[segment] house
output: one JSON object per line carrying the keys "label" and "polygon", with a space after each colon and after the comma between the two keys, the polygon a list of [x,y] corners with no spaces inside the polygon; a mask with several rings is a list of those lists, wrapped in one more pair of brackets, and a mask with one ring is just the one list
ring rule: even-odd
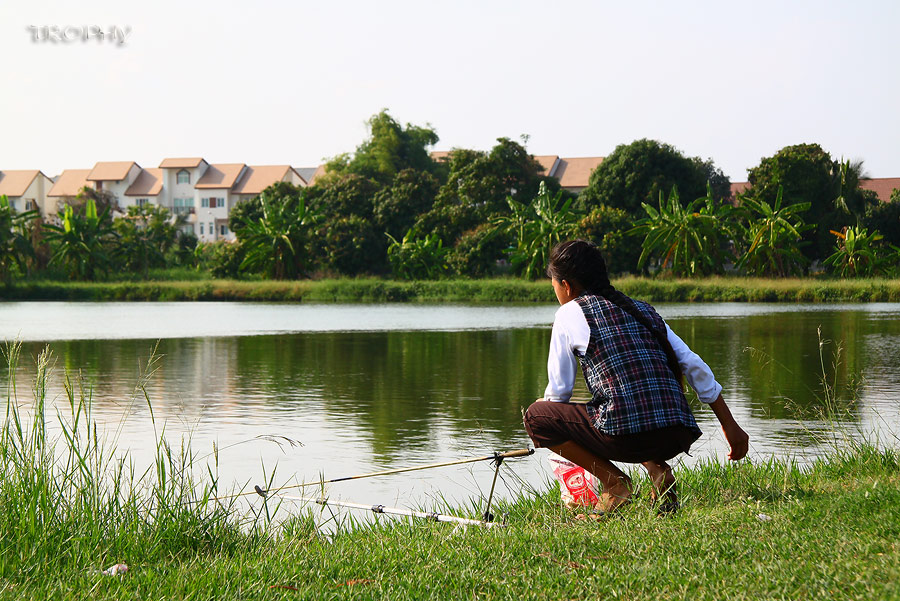
{"label": "house", "polygon": [[126,196],[126,192],[141,173],[142,169],[138,164],[132,161],[118,161],[116,162],[97,162],[86,178],[88,184],[96,190],[108,192],[115,200],[118,208],[124,211],[132,204],[132,198]]}
{"label": "house", "polygon": [[892,193],[895,190],[900,189],[900,178],[869,178],[860,181],[860,188],[874,191],[877,195],[880,201],[885,202],[890,202]]}
{"label": "house", "polygon": [[53,212],[48,211],[48,214],[55,215],[61,205],[73,200],[84,187],[92,187],[87,179],[92,169],[69,169],[63,171],[55,180],[54,184],[48,193],[48,204],[52,206]]}
{"label": "house", "polygon": [[578,194],[588,186],[591,173],[602,163],[604,157],[582,157],[564,158],[552,155],[542,155],[533,157],[545,168],[541,174],[558,180],[562,189]]}
{"label": "house", "polygon": [[195,213],[189,217],[189,222],[195,225],[194,231],[200,241],[205,242],[233,238],[228,229],[228,219],[231,207],[237,202],[236,197],[232,194],[232,189],[248,168],[244,163],[222,163],[209,165],[194,186]]}
{"label": "house", "polygon": [[0,172],[0,196],[6,195],[13,210],[20,212],[38,210],[43,218],[47,219],[56,214],[55,202],[48,203],[47,195],[53,185],[53,181],[39,170],[7,170]]}
{"label": "house", "polygon": [[[900,189],[900,178],[870,178],[860,180],[860,188],[868,190],[874,191],[881,202],[890,202],[892,192],[896,189]],[[738,195],[748,190],[752,185],[748,182],[731,182],[731,193],[732,199],[736,199]]]}

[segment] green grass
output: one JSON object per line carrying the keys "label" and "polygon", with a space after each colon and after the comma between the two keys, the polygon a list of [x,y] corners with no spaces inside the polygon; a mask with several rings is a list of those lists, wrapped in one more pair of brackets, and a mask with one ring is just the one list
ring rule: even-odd
{"label": "green grass", "polygon": [[[713,461],[677,471],[683,508],[675,517],[659,517],[647,498],[648,481],[635,477],[640,491],[636,502],[616,516],[599,521],[585,520],[561,506],[555,486],[498,505],[494,513],[508,512],[508,528],[455,530],[453,525],[418,521],[341,521],[329,531],[319,530],[308,512],[279,523],[266,520],[262,508],[248,515],[208,499],[216,490],[214,473],[194,480],[194,455],[189,448],[174,451],[159,434],[156,459],[148,471],[136,474],[92,426],[89,388],[66,376],[67,410],[54,416],[44,400],[52,355],[40,355],[31,403],[21,402],[13,378],[7,393],[7,413],[0,435],[0,598],[117,599],[476,599],[586,599],[618,597],[633,599],[900,599],[900,456],[894,448],[847,442],[805,468],[785,459],[724,465]],[[143,386],[157,365],[152,357],[135,389],[137,402],[148,402]],[[131,568],[124,577],[104,576],[98,571],[121,561]],[[9,345],[5,352],[11,374],[18,359],[18,345]],[[47,434],[54,419],[64,432],[56,438]],[[474,517],[478,500],[459,512]]]}
{"label": "green grass", "polygon": [[[551,288],[545,280],[533,282],[512,278],[471,280],[399,281],[374,278],[309,280],[281,282],[202,279],[167,280],[162,277],[152,281],[80,282],[52,281],[26,281],[0,288],[0,300],[171,301],[364,302],[398,302],[553,303],[555,299]],[[872,279],[844,280],[808,279],[765,279],[716,277],[694,280],[627,277],[613,283],[626,294],[652,302],[900,302],[900,280]],[[173,278],[179,273],[166,273]]]}

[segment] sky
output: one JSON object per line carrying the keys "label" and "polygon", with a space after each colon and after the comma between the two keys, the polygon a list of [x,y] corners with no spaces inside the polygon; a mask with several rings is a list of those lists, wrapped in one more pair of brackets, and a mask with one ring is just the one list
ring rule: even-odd
{"label": "sky", "polygon": [[[862,159],[871,177],[900,177],[900,2],[890,0],[831,1],[566,1],[456,0],[452,2],[370,1],[141,2],[0,0],[0,169],[40,169],[52,178],[66,168],[91,168],[96,161],[129,160],[154,168],[166,157],[202,156],[210,162],[315,166],[336,154],[353,151],[367,136],[366,120],[385,107],[398,122],[433,127],[441,139],[434,149],[467,148],[488,150],[499,136],[526,140],[532,155],[607,156],[616,146],[649,137],[672,145],[687,155],[711,159],[734,181],[745,181],[747,170],[787,145],[816,142],[837,158]],[[52,25],[76,39],[81,27],[121,28],[125,38],[49,40]]]}

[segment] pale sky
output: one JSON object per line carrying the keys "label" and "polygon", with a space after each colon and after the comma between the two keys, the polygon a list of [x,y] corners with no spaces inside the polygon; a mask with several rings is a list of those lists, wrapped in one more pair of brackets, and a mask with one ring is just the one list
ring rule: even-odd
{"label": "pale sky", "polygon": [[[52,178],[65,168],[89,168],[100,160],[134,160],[144,167],[156,167],[164,157],[201,156],[210,161],[314,167],[325,157],[353,150],[366,136],[365,120],[384,107],[400,122],[434,126],[441,139],[436,148],[490,148],[497,137],[529,135],[529,152],[565,156],[606,156],[618,145],[647,136],[673,145],[688,155],[712,159],[735,181],[746,180],[746,170],[786,145],[816,141],[837,158],[863,159],[872,177],[900,177],[900,2],[893,0],[830,1],[496,1],[348,1],[162,2],[0,0],[0,64],[4,86],[0,99],[0,170],[39,168]],[[31,26],[130,27],[125,43],[34,41]]]}

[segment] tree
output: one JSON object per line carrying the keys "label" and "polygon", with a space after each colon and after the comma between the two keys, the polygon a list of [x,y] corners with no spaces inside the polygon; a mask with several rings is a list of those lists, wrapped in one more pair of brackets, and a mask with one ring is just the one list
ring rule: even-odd
{"label": "tree", "polygon": [[52,248],[51,264],[61,264],[71,279],[93,280],[97,276],[108,272],[111,266],[111,253],[115,243],[116,236],[111,225],[108,207],[98,214],[94,199],[89,197],[85,202],[83,215],[75,211],[72,206],[67,205],[64,210],[62,226],[45,225],[47,232],[46,239]]}
{"label": "tree", "polygon": [[391,186],[383,189],[376,194],[373,201],[374,205],[374,217],[377,227],[394,238],[402,235],[413,226],[417,217],[431,208],[439,189],[439,181],[428,172],[405,169],[398,173]]}
{"label": "tree", "polygon": [[175,242],[179,225],[184,221],[171,222],[167,208],[151,205],[129,207],[127,215],[115,220],[113,226],[118,235],[118,255],[122,260],[126,269],[139,272],[146,278],[150,267],[165,267],[167,253]]}
{"label": "tree", "polygon": [[859,187],[859,181],[864,177],[863,162],[836,161],[819,144],[800,144],[784,147],[772,156],[761,159],[760,164],[747,172],[751,186],[738,198],[741,202],[750,196],[771,206],[775,201],[779,189],[783,190],[783,197],[788,204],[809,203],[809,215],[806,219],[813,225],[804,233],[804,254],[810,261],[823,259],[832,253],[834,236],[829,232],[851,225],[857,225],[875,203],[874,194]]}
{"label": "tree", "polygon": [[328,219],[355,216],[367,219],[372,219],[374,206],[374,198],[381,188],[378,182],[361,175],[350,173],[332,177],[307,189],[305,197],[310,207]]}
{"label": "tree", "polygon": [[427,149],[437,143],[439,139],[436,133],[430,126],[422,127],[407,124],[404,128],[388,114],[387,109],[371,117],[367,123],[370,135],[363,143],[359,145],[353,155],[340,155],[327,163],[327,177],[353,174],[374,180],[384,185],[390,183],[396,175],[405,169],[410,169],[434,173],[438,169]]}
{"label": "tree", "polygon": [[462,234],[490,220],[492,216],[508,213],[509,207],[505,199],[532,199],[537,193],[541,182],[549,192],[559,191],[559,184],[554,178],[546,178],[541,175],[542,168],[523,146],[506,138],[499,138],[496,145],[488,153],[458,148],[450,154],[448,181],[441,187],[431,211],[421,214],[414,227],[419,234],[437,232],[444,242],[454,245]]}
{"label": "tree", "polygon": [[241,265],[241,271],[259,271],[274,279],[294,279],[302,275],[309,265],[309,241],[315,227],[321,220],[321,216],[307,206],[304,190],[295,186],[291,189],[279,188],[268,188],[259,195],[262,214],[259,220],[244,222],[239,239],[246,253]]}
{"label": "tree", "polygon": [[387,235],[391,242],[387,249],[387,255],[393,274],[397,277],[409,280],[430,280],[437,279],[446,273],[448,268],[446,261],[449,249],[444,247],[442,242],[436,234],[431,234],[416,239],[410,229],[399,242],[389,234]]}
{"label": "tree", "polygon": [[633,218],[638,219],[644,216],[643,203],[652,202],[676,186],[684,198],[698,198],[706,195],[708,182],[713,186],[713,197],[719,203],[730,195],[730,181],[710,160],[704,161],[699,158],[688,158],[671,145],[648,139],[640,139],[626,145],[617,146],[590,175],[588,186],[579,197],[581,203],[588,209],[601,205],[624,210]]}
{"label": "tree", "polygon": [[383,233],[377,232],[370,220],[356,215],[339,217],[322,224],[316,233],[317,247],[317,255],[323,266],[333,269],[344,275],[355,275],[380,271],[385,269],[387,240]]}
{"label": "tree", "polygon": [[693,276],[706,275],[722,272],[727,255],[723,250],[731,233],[728,224],[728,217],[731,207],[724,205],[717,206],[710,185],[706,195],[693,201],[686,206],[681,205],[678,195],[677,188],[673,188],[666,202],[661,192],[657,209],[646,203],[642,204],[648,216],[637,222],[631,233],[644,236],[638,266],[642,268],[651,257],[660,261],[660,270],[670,269],[673,274],[681,276]]}
{"label": "tree", "polygon": [[900,246],[900,189],[895,189],[892,193],[891,198],[889,202],[882,202],[878,204],[869,211],[864,220],[864,224],[867,229],[880,231],[884,237],[884,241],[888,244],[896,246]]}
{"label": "tree", "polygon": [[636,237],[627,233],[635,226],[634,220],[623,210],[600,205],[582,218],[575,233],[575,237],[591,240],[597,244],[611,273],[629,273],[637,270],[641,251],[641,241]]}
{"label": "tree", "polygon": [[27,260],[35,258],[34,248],[27,230],[29,222],[39,217],[38,211],[29,211],[18,213],[13,209],[6,195],[0,195],[0,281],[9,282],[14,272],[14,268],[18,268],[24,274],[27,270]]}
{"label": "tree", "polygon": [[823,262],[830,266],[835,273],[841,277],[867,277],[879,272],[884,267],[883,260],[879,255],[878,243],[882,240],[881,234],[876,231],[870,233],[864,228],[849,226],[840,231],[830,232],[837,237],[836,251]]}
{"label": "tree", "polygon": [[489,223],[482,223],[462,234],[449,254],[447,261],[452,271],[457,275],[471,277],[484,277],[490,275],[496,270],[499,260],[505,257],[505,253],[512,243],[510,236],[498,231]]}
{"label": "tree", "polygon": [[537,196],[528,204],[519,202],[510,197],[508,201],[511,214],[494,218],[493,223],[497,229],[513,238],[515,245],[510,251],[511,262],[515,268],[520,269],[527,278],[536,279],[544,273],[552,247],[561,241],[571,237],[577,226],[579,215],[572,207],[574,198],[565,199],[562,190],[553,195],[542,183]]}
{"label": "tree", "polygon": [[800,250],[804,244],[801,240],[803,232],[812,227],[805,224],[801,216],[809,207],[809,203],[783,204],[783,191],[779,189],[773,204],[749,197],[744,198],[742,208],[744,219],[741,226],[742,242],[746,248],[736,265],[752,275],[783,277],[800,273],[807,260]]}

